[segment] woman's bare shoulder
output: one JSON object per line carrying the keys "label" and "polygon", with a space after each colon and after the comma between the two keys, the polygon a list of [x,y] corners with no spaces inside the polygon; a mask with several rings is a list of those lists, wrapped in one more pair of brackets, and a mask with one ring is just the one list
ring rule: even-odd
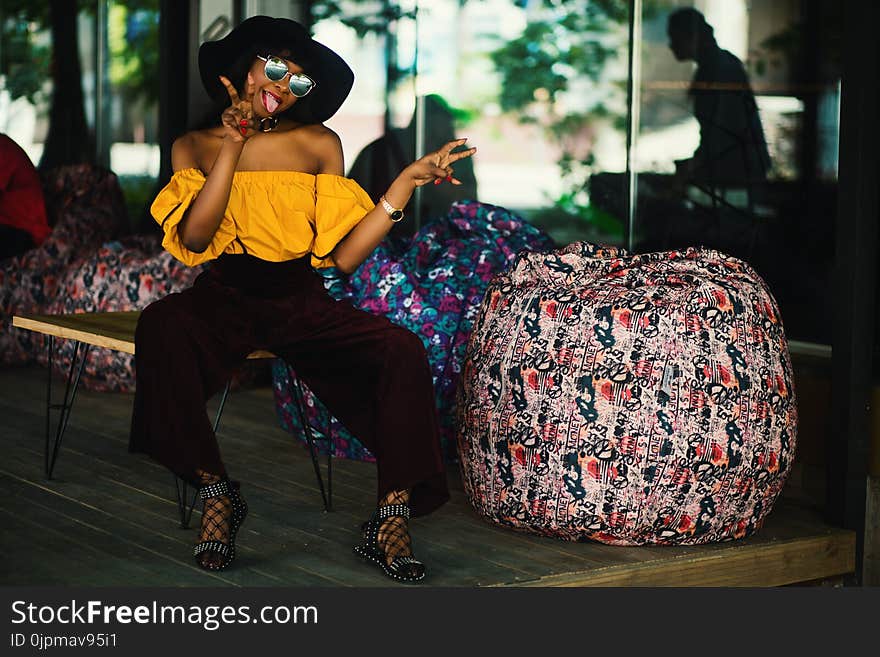
{"label": "woman's bare shoulder", "polygon": [[318,168],[318,173],[333,173],[342,176],[343,170],[342,144],[338,134],[331,129],[321,124],[303,126],[303,135],[308,139],[311,149],[319,163]]}
{"label": "woman's bare shoulder", "polygon": [[172,145],[172,167],[174,171],[187,168],[203,169],[203,163],[214,159],[211,154],[216,156],[216,152],[220,145],[222,134],[215,128],[191,131],[177,138]]}
{"label": "woman's bare shoulder", "polygon": [[315,138],[332,139],[339,139],[338,135],[330,128],[322,124],[307,124],[299,128]]}

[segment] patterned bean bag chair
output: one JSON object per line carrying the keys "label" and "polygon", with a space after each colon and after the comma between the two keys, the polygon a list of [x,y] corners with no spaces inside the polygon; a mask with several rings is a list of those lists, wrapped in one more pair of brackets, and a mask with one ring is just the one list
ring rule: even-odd
{"label": "patterned bean bag chair", "polygon": [[43,343],[41,338],[31,332],[14,329],[11,325],[13,314],[44,313],[59,294],[59,284],[65,273],[72,264],[96,250],[103,242],[114,239],[127,224],[124,200],[115,174],[95,166],[83,164],[61,167],[43,174],[43,185],[47,214],[52,231],[41,245],[21,255],[0,261],[0,363],[8,365],[31,362]]}
{"label": "patterned bean bag chair", "polygon": [[[203,267],[190,268],[184,265],[162,248],[159,235],[133,236],[103,244],[89,255],[72,264],[63,274],[56,298],[45,308],[47,313],[108,312],[141,310],[152,302],[169,294],[191,286]],[[125,392],[133,392],[135,387],[134,356],[114,350],[92,347],[85,363],[80,384],[89,390]],[[57,371],[66,373],[73,355],[74,343],[69,340],[56,341],[55,366]],[[46,366],[46,349],[39,349],[36,353],[37,362]]]}
{"label": "patterned bean bag chair", "polygon": [[630,256],[621,250],[577,242],[555,253],[522,255],[509,272],[492,280],[475,324],[467,352],[458,405],[460,465],[466,493],[479,514],[502,525],[569,540],[594,540],[610,544],[697,544],[747,537],[760,528],[788,476],[796,444],[796,409],[790,358],[777,305],[763,281],[746,263],[705,248]]}
{"label": "patterned bean bag chair", "polygon": [[[3,364],[47,363],[46,336],[11,328],[11,315],[23,313],[56,313],[101,312],[138,310],[163,296],[191,285],[201,269],[185,267],[162,249],[159,235],[137,236],[115,239],[127,226],[126,210],[117,177],[108,170],[89,165],[73,165],[50,171],[43,177],[44,191],[52,232],[42,245],[24,254],[0,262],[0,352]],[[85,365],[80,384],[88,389],[106,391],[132,391],[134,387],[133,356],[116,351],[92,347]],[[75,345],[71,340],[57,340],[53,364],[57,373],[66,375]]]}
{"label": "patterned bean bag chair", "polygon": [[[471,201],[452,204],[448,215],[426,225],[414,236],[401,244],[383,243],[354,274],[346,279],[326,269],[326,286],[335,299],[349,299],[357,308],[385,317],[419,335],[426,347],[433,376],[443,449],[447,460],[455,460],[454,403],[462,362],[473,322],[487,286],[493,275],[506,268],[520,249],[545,250],[553,247],[552,240],[544,233],[503,208]],[[330,416],[319,400],[304,386],[307,421],[321,434],[330,434],[334,456],[364,460],[375,460],[365,447],[337,420]],[[274,392],[281,426],[303,440],[302,424],[295,402],[296,371],[278,359],[273,363]],[[318,447],[325,448],[326,441],[318,441]]]}

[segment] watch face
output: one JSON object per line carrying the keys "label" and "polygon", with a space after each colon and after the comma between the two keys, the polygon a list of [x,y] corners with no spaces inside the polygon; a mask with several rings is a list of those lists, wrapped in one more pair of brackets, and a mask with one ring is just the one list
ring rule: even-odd
{"label": "watch face", "polygon": [[402,210],[395,210],[390,214],[390,218],[394,221],[399,221],[403,218],[404,214]]}

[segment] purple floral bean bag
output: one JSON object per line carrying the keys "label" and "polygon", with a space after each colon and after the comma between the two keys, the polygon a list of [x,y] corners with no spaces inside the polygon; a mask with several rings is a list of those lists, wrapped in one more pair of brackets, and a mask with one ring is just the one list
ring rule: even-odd
{"label": "purple floral bean bag", "polygon": [[475,509],[488,519],[513,528],[571,540],[594,540],[611,544],[697,544],[746,537],[760,528],[790,472],[796,441],[796,408],[789,354],[777,305],[762,279],[745,263],[716,251],[701,249],[634,255],[615,249],[577,242],[557,252],[521,255],[509,272],[498,276],[491,282],[470,338],[457,408],[460,463],[466,492]]}
{"label": "purple floral bean bag", "polygon": [[[443,450],[447,460],[455,460],[454,402],[463,358],[472,325],[486,288],[493,275],[505,269],[520,249],[545,250],[553,247],[552,240],[544,233],[503,208],[471,201],[452,204],[447,216],[429,223],[400,247],[384,242],[353,275],[344,279],[325,270],[327,290],[337,299],[348,299],[360,309],[385,317],[417,334],[425,344],[433,376]],[[330,434],[335,456],[354,459],[374,460],[368,450],[332,416],[304,385],[307,421],[321,434]],[[302,426],[295,402],[296,372],[277,358],[272,364],[276,405],[282,427],[303,440]],[[323,441],[318,441],[319,448],[327,444]]]}

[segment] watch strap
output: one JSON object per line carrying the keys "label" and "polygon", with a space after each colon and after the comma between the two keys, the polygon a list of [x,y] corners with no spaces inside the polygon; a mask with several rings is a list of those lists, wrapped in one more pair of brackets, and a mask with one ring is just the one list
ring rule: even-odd
{"label": "watch strap", "polygon": [[388,201],[383,194],[379,200],[384,209],[388,214],[391,221],[395,223],[401,221],[404,217],[403,209],[396,208],[388,202]]}

